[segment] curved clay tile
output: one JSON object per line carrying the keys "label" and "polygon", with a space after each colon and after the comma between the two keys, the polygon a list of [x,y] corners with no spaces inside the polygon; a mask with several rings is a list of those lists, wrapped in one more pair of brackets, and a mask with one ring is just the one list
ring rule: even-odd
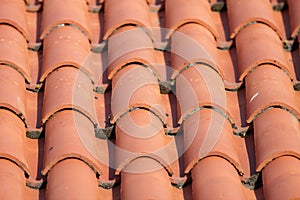
{"label": "curved clay tile", "polygon": [[7,25],[1,25],[0,23],[0,63],[6,65],[13,68],[17,71],[25,78],[27,82],[31,83],[30,70],[28,60],[27,44],[25,38],[16,30],[12,27]]}
{"label": "curved clay tile", "polygon": [[264,185],[263,189],[265,198],[274,200],[291,199],[297,199],[300,195],[299,185],[300,183],[300,159],[290,156],[284,156],[274,160],[268,165],[264,169],[262,173],[263,185]]}
{"label": "curved clay tile", "polygon": [[254,24],[247,27],[241,32],[236,36],[236,41],[237,55],[240,75],[239,80],[241,81],[247,76],[249,72],[254,70],[258,66],[264,64],[271,64],[285,71],[292,80],[295,79],[295,74],[294,70],[287,61],[284,52],[281,41],[280,40],[272,29],[262,24]]}
{"label": "curved clay tile", "polygon": [[289,78],[279,69],[271,65],[262,65],[257,68],[249,74],[247,76],[245,81],[246,87],[247,116],[248,116],[247,122],[250,123],[254,119],[260,115],[263,111],[271,107],[280,107],[284,109],[288,109],[290,111],[299,119],[300,117],[299,104],[296,100],[296,94],[294,90],[293,86]]}
{"label": "curved clay tile", "polygon": [[177,0],[176,2],[173,0],[166,0],[165,4],[166,14],[166,23],[167,33],[166,38],[170,38],[174,31],[175,31],[180,27],[186,24],[191,23],[195,23],[203,26],[211,32],[215,39],[218,39],[219,35],[216,29],[215,24],[213,20],[211,15],[211,11],[209,3],[207,0],[189,0],[188,4],[185,0]]}
{"label": "curved clay tile", "polygon": [[151,27],[149,9],[146,1],[144,0],[121,0],[123,1],[115,0],[107,0],[105,1],[104,14],[104,35],[103,39],[105,40],[107,39],[119,28],[126,25],[133,25],[142,27],[147,29],[147,27]]}
{"label": "curved clay tile", "polygon": [[204,159],[197,164],[192,170],[191,175],[193,180],[192,187],[193,199],[230,199],[235,200],[248,199],[246,195],[243,191],[244,189],[237,172],[230,162],[220,157],[213,156]]}
{"label": "curved clay tile", "polygon": [[291,36],[292,38],[296,38],[300,30],[300,1],[296,0],[288,0],[288,4],[289,8],[288,9],[289,11],[291,31]]}
{"label": "curved clay tile", "polygon": [[202,63],[206,64],[215,70],[224,79],[232,74],[232,69],[225,69],[231,66],[219,66],[218,63],[221,58],[220,50],[217,49],[216,43],[213,37],[209,31],[204,27],[197,24],[188,24],[178,29],[178,31],[173,34],[171,38],[171,50],[172,66],[175,71],[171,78],[175,79],[178,74],[188,66],[197,63]]}
{"label": "curved clay tile", "polygon": [[189,68],[181,73],[176,79],[176,94],[181,111],[181,115],[180,118],[183,119],[189,115],[191,111],[199,107],[203,106],[207,106],[219,108],[226,114],[227,106],[226,108],[227,100],[226,93],[222,79],[216,71],[210,68],[205,65],[197,65]]}
{"label": "curved clay tile", "polygon": [[114,77],[112,81],[112,95],[111,99],[112,111],[112,116],[111,123],[115,123],[122,115],[133,109],[137,108],[141,108],[146,109],[151,111],[159,117],[163,123],[166,123],[166,118],[165,109],[162,102],[159,86],[156,78],[149,69],[142,66],[135,64],[131,64],[133,65],[128,66],[122,70],[117,73]]}
{"label": "curved clay tile", "polygon": [[211,156],[215,156],[222,157],[230,163],[235,167],[239,174],[243,175],[243,170],[241,166],[240,161],[239,153],[241,153],[237,145],[244,140],[233,135],[233,131],[230,123],[220,114],[211,110],[204,110],[194,114],[187,119],[183,124],[184,138],[184,146],[185,152],[184,156],[185,162],[185,173],[189,173],[198,162],[202,162],[201,160]]}
{"label": "curved clay tile", "polygon": [[26,137],[25,132],[26,132],[24,124],[17,116],[8,110],[0,109],[0,157],[4,158],[8,160],[13,163],[24,171],[23,174],[24,179],[24,173],[30,176],[31,172],[28,165],[26,147]]}
{"label": "curved clay tile", "polygon": [[119,29],[113,36],[108,39],[108,79],[112,79],[117,72],[131,63],[139,63],[145,65],[150,68],[157,77],[160,78],[160,75],[157,68],[155,55],[153,43],[151,39],[147,33],[143,29],[131,26],[127,26]]}
{"label": "curved clay tile", "polygon": [[300,135],[299,127],[299,123],[297,119],[292,115],[288,111],[277,108],[273,108],[273,109],[266,111],[254,120],[254,136],[255,142],[256,160],[257,166],[256,170],[259,171],[261,170],[273,160],[281,156],[288,155],[298,157],[300,160],[300,142],[299,133]]}
{"label": "curved clay tile", "polygon": [[77,159],[81,160],[83,164],[89,166],[94,173],[102,175],[102,173],[108,165],[108,161],[109,157],[107,150],[106,141],[97,139],[95,136],[95,132],[93,124],[84,116],[77,112],[67,110],[58,113],[54,116],[46,123],[45,132],[44,159],[44,168],[42,171],[43,175],[47,174],[49,170],[51,171],[55,166],[63,160],[68,159]]}
{"label": "curved clay tile", "polygon": [[231,32],[230,38],[232,39],[236,37],[240,33],[245,31],[244,29],[246,25],[252,26],[251,24],[255,23],[259,23],[263,24],[272,28],[282,40],[285,38],[283,31],[283,27],[278,24],[274,17],[272,6],[269,0],[239,0],[238,2],[235,0],[227,0],[226,3],[227,3],[229,23]]}
{"label": "curved clay tile", "polygon": [[[172,162],[177,159],[177,155],[175,156],[173,161],[172,159],[172,142],[174,142],[170,137],[165,136],[164,129],[160,120],[155,115],[150,112],[146,110],[135,110],[125,115],[117,121],[116,128],[116,144],[115,151],[116,157],[115,161],[117,170],[116,174],[123,170],[124,167],[137,158],[142,157],[148,157],[152,158],[156,160],[161,164],[160,168],[166,168],[172,175],[172,171],[169,166]],[[147,170],[156,170],[150,168]]]}
{"label": "curved clay tile", "polygon": [[0,11],[0,24],[7,24],[19,31],[28,42],[29,40],[29,34],[26,16],[26,11],[25,2],[22,0],[1,0],[0,3],[1,4]]}
{"label": "curved clay tile", "polygon": [[23,170],[22,170],[14,163],[8,160],[4,159],[0,159],[0,180],[1,186],[0,188],[1,198],[6,199],[29,199],[26,192],[26,183]]}
{"label": "curved clay tile", "polygon": [[6,108],[12,111],[20,118],[25,122],[27,123],[28,119],[27,120],[26,98],[26,87],[25,82],[23,78],[20,73],[19,73],[14,69],[5,65],[0,65],[0,105],[2,108]]}
{"label": "curved clay tile", "polygon": [[90,45],[88,39],[81,33],[73,28],[69,26],[65,26],[57,29],[51,32],[51,34],[46,37],[43,44],[44,50],[42,62],[42,68],[40,82],[43,82],[49,74],[58,68],[62,66],[69,65],[79,69],[86,73],[92,80],[96,80],[95,73],[95,69],[91,66],[86,63],[90,52]]}
{"label": "curved clay tile", "polygon": [[96,115],[95,111],[94,98],[93,85],[90,79],[83,73],[79,70],[73,67],[66,66],[56,70],[47,77],[45,84],[45,88],[43,105],[43,109],[42,111],[43,115],[42,122],[45,123],[51,116],[56,114],[59,111],[66,109],[71,109],[76,110],[80,112],[86,116],[95,124],[97,124]]}
{"label": "curved clay tile", "polygon": [[90,41],[92,36],[89,25],[88,6],[84,0],[63,0],[65,1],[57,0],[44,0],[43,7],[43,11],[41,29],[41,34],[40,38],[43,39],[55,29],[61,26],[67,25],[71,26],[84,34]]}
{"label": "curved clay tile", "polygon": [[[160,199],[169,200],[174,199],[174,196],[170,180],[167,172],[162,168],[160,168],[160,164],[154,160],[150,158],[139,158],[132,162],[124,169],[125,171],[121,173],[121,193],[120,197],[125,200],[128,199],[132,200],[149,199]],[[138,168],[140,172],[144,170],[143,169],[147,170],[150,165],[154,168],[158,168],[160,169],[153,171],[145,171],[144,173],[133,171]]]}
{"label": "curved clay tile", "polygon": [[47,178],[46,199],[52,200],[61,199],[87,199],[91,200],[104,199],[101,195],[100,188],[99,190],[97,179],[93,171],[83,162],[79,160],[75,159],[66,159],[56,164],[49,172]]}

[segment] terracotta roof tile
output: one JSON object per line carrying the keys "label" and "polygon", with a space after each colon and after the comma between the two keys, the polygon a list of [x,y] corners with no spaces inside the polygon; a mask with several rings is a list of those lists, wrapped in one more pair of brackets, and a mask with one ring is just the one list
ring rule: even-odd
{"label": "terracotta roof tile", "polygon": [[148,12],[149,9],[146,0],[125,0],[121,1],[115,0],[106,0],[105,5],[104,11],[105,16],[104,17],[106,21],[105,22],[105,33],[103,39],[105,40],[107,39],[119,28],[126,25],[133,25],[142,27],[146,28],[151,27],[150,18],[150,16]]}
{"label": "terracotta roof tile", "polygon": [[[198,199],[246,199],[246,195],[243,191],[243,187],[240,183],[240,180],[237,173],[235,169],[229,162],[222,158],[216,156],[212,156],[207,158],[197,164],[192,171],[193,185],[192,183],[193,191],[193,198]],[[211,192],[210,188],[215,188],[215,192]]]}
{"label": "terracotta roof tile", "polygon": [[1,139],[0,152],[1,157],[11,161],[13,163],[21,169],[23,170],[23,178],[25,178],[24,173],[28,175],[32,174],[31,173],[28,165],[27,156],[27,150],[25,146],[26,145],[25,126],[23,122],[18,118],[18,116],[12,113],[7,110],[1,109],[0,112],[0,119],[1,117],[0,124],[1,128],[0,135]]}
{"label": "terracotta roof tile", "polygon": [[166,199],[182,200],[203,199],[300,199],[298,188],[300,168],[299,107],[299,28],[299,2],[295,0],[237,0],[121,0],[36,0],[0,0],[0,180],[2,184],[0,195],[2,199],[23,199],[27,200],[58,199]]}
{"label": "terracotta roof tile", "polygon": [[296,189],[299,184],[300,178],[299,180],[300,172],[300,166],[299,159],[292,157],[288,156],[284,156],[274,160],[263,171],[263,182],[265,186],[264,189],[265,198],[277,200],[282,199],[296,199],[300,197],[300,193],[298,189]]}
{"label": "terracotta roof tile", "polygon": [[[171,186],[167,172],[162,168],[160,164],[156,161],[149,158],[138,158],[129,164],[124,170],[121,174],[121,198],[124,199],[164,199],[168,200],[174,199],[172,192],[172,186]],[[134,169],[145,169],[144,173],[136,173]]]}
{"label": "terracotta roof tile", "polygon": [[[248,117],[247,121],[250,122],[254,119],[260,114],[266,110],[272,107],[280,107],[288,110],[292,113],[299,119],[299,105],[296,99],[296,94],[292,85],[289,78],[281,70],[277,68],[272,65],[262,65],[258,67],[246,77],[246,91],[247,111]],[[285,88],[284,90],[281,88]]]}
{"label": "terracotta roof tile", "polygon": [[227,0],[228,15],[231,32],[230,38],[234,38],[238,33],[244,29],[244,27],[250,25],[254,23],[261,23],[266,25],[273,29],[278,35],[281,39],[285,38],[282,28],[275,19],[272,7],[272,5],[269,0],[255,0],[253,1],[241,0],[237,2],[233,0]]}
{"label": "terracotta roof tile", "polygon": [[[189,173],[193,168],[200,160],[210,156],[215,156],[222,157],[230,162],[236,169],[240,174],[243,174],[243,170],[240,164],[238,152],[236,142],[238,142],[234,137],[231,125],[222,115],[212,110],[204,110],[194,114],[185,121],[183,125],[184,129],[184,141],[186,150],[185,155],[185,165],[186,163],[185,173]],[[217,144],[212,144],[212,141],[209,141],[208,136],[218,132],[220,133],[214,136],[217,141]]]}
{"label": "terracotta roof tile", "polygon": [[26,188],[25,183],[24,172],[17,165],[10,161],[4,159],[0,159],[0,166],[1,168],[0,173],[1,181],[3,185],[0,190],[1,196],[2,196],[8,199],[29,199],[27,195],[26,197],[25,186]]}
{"label": "terracotta roof tile", "polygon": [[91,81],[88,76],[81,72],[77,69],[70,66],[66,66],[56,70],[49,75],[45,83],[45,88],[43,106],[43,117],[42,121],[44,124],[47,120],[58,112],[65,109],[73,109],[85,115],[95,124],[97,124],[94,101],[93,85]]}
{"label": "terracotta roof tile", "polygon": [[[46,125],[46,130],[44,152],[44,168],[42,173],[45,174],[58,163],[63,160],[69,158],[75,158],[79,159],[93,170],[97,175],[103,175],[102,171],[106,170],[102,166],[101,161],[104,163],[107,160],[102,160],[100,158],[108,159],[107,152],[105,154],[103,143],[101,146],[101,141],[95,137],[94,127],[92,123],[83,115],[79,113],[72,111],[67,110],[58,113],[49,120]],[[88,150],[85,145],[90,146]],[[103,152],[103,156],[101,155]]]}
{"label": "terracotta roof tile", "polygon": [[[162,166],[166,167],[170,174],[174,173],[173,172],[168,163],[170,163],[172,155],[168,146],[172,143],[172,140],[166,136],[165,136],[163,127],[161,121],[155,115],[150,112],[146,110],[141,109],[128,113],[118,120],[116,127],[116,160],[117,174],[120,171],[133,160],[139,157],[147,157],[152,158],[158,161]],[[136,171],[140,170],[139,168],[135,168]],[[133,146],[130,144],[136,144]],[[149,170],[153,170],[150,167]]]}
{"label": "terracotta roof tile", "polygon": [[162,100],[160,96],[160,92],[159,87],[157,80],[151,71],[140,65],[133,64],[120,71],[116,74],[112,81],[112,109],[112,115],[111,123],[116,122],[121,116],[127,112],[136,108],[141,108],[148,109],[159,117],[162,122],[166,124],[166,116],[164,107],[162,104]]}
{"label": "terracotta roof tile", "polygon": [[22,0],[1,0],[1,5],[0,23],[3,24],[7,24],[13,27],[20,32],[27,41],[29,40],[29,35],[27,22],[26,15],[26,11],[25,2]]}
{"label": "terracotta roof tile", "polygon": [[[264,112],[258,118],[254,120],[254,128],[258,134],[255,137],[256,159],[257,171],[259,171],[265,167],[268,163],[277,158],[281,156],[287,155],[294,156],[300,158],[300,154],[299,143],[300,143],[299,136],[299,123],[297,119],[290,113],[288,111],[277,108],[272,109]],[[286,139],[287,132],[289,135],[288,139]],[[282,141],[279,144],[278,141]]]}
{"label": "terracotta roof tile", "polygon": [[[247,74],[252,71],[258,66],[264,64],[270,64],[281,69],[285,71],[286,73],[292,80],[295,79],[294,69],[290,65],[287,60],[283,50],[281,41],[272,29],[265,25],[261,24],[254,24],[243,29],[236,37],[237,57],[238,55],[239,73],[240,75],[239,80],[242,81]],[[247,56],[251,53],[251,57]],[[257,42],[252,42],[255,40]]]}
{"label": "terracotta roof tile", "polygon": [[[30,71],[30,69],[28,63],[28,56],[26,39],[22,36],[22,34],[12,27],[7,25],[0,25],[0,38],[1,36],[0,45],[1,53],[0,57],[0,61],[1,63],[13,68],[16,70],[25,78],[27,82],[31,82]],[[14,51],[10,51],[10,49],[14,49]]]}
{"label": "terracotta roof tile", "polygon": [[295,38],[297,35],[300,29],[300,19],[299,14],[300,6],[300,2],[296,0],[288,0],[289,11],[290,15],[290,16],[291,33],[291,37]]}
{"label": "terracotta roof tile", "polygon": [[108,78],[112,79],[115,74],[121,69],[126,67],[131,63],[139,63],[146,66],[150,68],[157,77],[160,78],[160,75],[156,65],[156,59],[154,51],[154,46],[152,41],[148,34],[142,29],[128,26],[119,29],[113,36],[109,38],[108,43]]}
{"label": "terracotta roof tile", "polygon": [[63,1],[55,0],[45,0],[43,3],[43,10],[41,34],[41,39],[43,39],[52,32],[52,31],[61,26],[70,26],[80,31],[84,34],[91,40],[92,40],[91,32],[89,24],[88,12],[88,8],[85,0],[67,0]]}
{"label": "terracotta roof tile", "polygon": [[166,36],[168,38],[171,36],[172,32],[176,30],[182,26],[189,23],[196,23],[203,26],[209,30],[216,39],[220,36],[216,30],[214,22],[212,18],[211,13],[210,6],[208,1],[203,1],[191,0],[188,4],[183,1],[184,0],[179,0],[175,2],[173,1],[167,1],[165,2],[166,10],[166,27],[168,30],[168,32]]}
{"label": "terracotta roof tile", "polygon": [[93,80],[95,80],[94,74],[91,68],[91,66],[87,66],[85,63],[88,56],[90,52],[90,45],[88,39],[79,31],[69,26],[65,26],[56,29],[49,34],[45,39],[43,45],[44,45],[43,64],[41,75],[40,82],[43,82],[48,75],[56,69],[63,66],[69,65],[79,69],[87,73],[89,77]]}
{"label": "terracotta roof tile", "polygon": [[58,163],[54,167],[48,174],[48,182],[47,186],[46,199],[64,199],[68,198],[73,199],[100,199],[102,198],[100,190],[98,186],[97,178],[91,169],[83,162],[76,159],[67,159]]}
{"label": "terracotta roof tile", "polygon": [[0,87],[0,103],[1,107],[5,108],[12,111],[13,112],[23,120],[26,121],[27,116],[26,107],[26,88],[24,78],[14,69],[5,65],[0,65],[1,69],[0,74],[0,83],[2,87]]}

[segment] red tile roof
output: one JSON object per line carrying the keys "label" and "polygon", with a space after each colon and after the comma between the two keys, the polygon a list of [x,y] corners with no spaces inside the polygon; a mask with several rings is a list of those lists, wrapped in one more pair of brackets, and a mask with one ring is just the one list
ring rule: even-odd
{"label": "red tile roof", "polygon": [[185,200],[196,199],[300,199],[300,145],[299,62],[300,0],[176,0],[63,0],[0,0],[0,183],[0,198],[5,199],[165,199]]}

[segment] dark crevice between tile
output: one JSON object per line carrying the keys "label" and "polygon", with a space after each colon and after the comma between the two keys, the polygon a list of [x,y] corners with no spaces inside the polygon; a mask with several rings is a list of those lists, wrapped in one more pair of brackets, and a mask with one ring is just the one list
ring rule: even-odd
{"label": "dark crevice between tile", "polygon": [[298,45],[296,44],[298,44],[296,40],[294,39],[290,39],[292,40],[287,40],[283,41],[283,49],[288,52],[290,52],[294,51],[297,47]]}
{"label": "dark crevice between tile", "polygon": [[188,175],[184,173],[184,167],[185,169],[184,160],[184,154],[186,150],[185,148],[183,136],[182,134],[178,134],[174,136],[176,146],[177,154],[177,159],[179,167],[179,173],[176,178],[174,175],[170,177],[171,185],[179,189],[182,189],[185,185],[188,179]]}
{"label": "dark crevice between tile", "polygon": [[42,50],[42,43],[41,42],[38,42],[34,43],[28,43],[28,50],[37,52],[41,50]]}
{"label": "dark crevice between tile", "polygon": [[31,130],[27,130],[26,133],[26,137],[30,138],[31,139],[39,139],[43,137],[44,137],[44,131],[41,129],[33,129]]}
{"label": "dark crevice between tile", "polygon": [[153,3],[149,2],[148,3],[149,8],[150,12],[158,12],[164,10],[165,7],[164,2],[163,2],[160,0],[155,0]]}
{"label": "dark crevice between tile", "polygon": [[100,30],[98,41],[101,42],[99,43],[103,42],[104,30],[104,9],[100,10],[100,11],[98,15],[99,15]]}
{"label": "dark crevice between tile", "polygon": [[186,178],[184,179],[186,179],[184,183],[180,189],[183,189],[187,187],[192,184],[192,180],[193,181],[191,176],[190,173],[185,175]]}
{"label": "dark crevice between tile", "polygon": [[111,91],[112,87],[111,89],[111,84],[101,84],[103,85],[98,85],[94,88],[94,92],[98,94],[105,94],[107,92]]}
{"label": "dark crevice between tile", "polygon": [[182,189],[184,186],[187,180],[187,176],[180,177],[176,177],[172,176],[171,178],[170,176],[171,185],[179,189]]}
{"label": "dark crevice between tile", "polygon": [[215,12],[220,12],[226,9],[226,4],[224,0],[216,0],[212,2],[211,0],[208,0],[211,6],[211,10]]}
{"label": "dark crevice between tile", "polygon": [[115,136],[115,127],[114,125],[110,125],[104,128],[95,127],[95,137],[101,139],[105,139],[105,140],[114,138]]}
{"label": "dark crevice between tile", "polygon": [[283,0],[271,0],[273,10],[276,11],[280,12],[284,10],[286,7],[287,9],[287,3]]}
{"label": "dark crevice between tile", "polygon": [[165,135],[170,136],[179,136],[183,134],[183,130],[182,126],[176,126],[178,127],[166,128],[165,131]]}
{"label": "dark crevice between tile", "polygon": [[242,82],[236,82],[232,83],[225,81],[224,82],[224,86],[226,91],[231,92],[237,92],[242,87],[244,83]]}
{"label": "dark crevice between tile", "polygon": [[[171,107],[171,111],[170,116],[172,120],[170,127],[167,127],[165,130],[165,134],[169,136],[178,136],[182,135],[182,132],[183,130],[181,126],[179,126],[178,121],[178,101],[174,91],[173,91],[167,95],[170,97],[168,98],[170,107]],[[176,138],[178,137],[175,137],[175,141],[177,141]]]}
{"label": "dark crevice between tile", "polygon": [[29,12],[38,12],[42,9],[43,3],[37,0],[36,0],[31,4],[27,1],[25,0],[26,11]]}
{"label": "dark crevice between tile", "polygon": [[88,11],[92,13],[98,13],[103,9],[104,5],[103,3],[98,3],[95,5],[88,5]]}
{"label": "dark crevice between tile", "polygon": [[[222,25],[223,31],[224,29],[225,37],[226,41],[230,41],[231,40],[230,37],[230,32],[229,23],[227,11],[226,9],[225,11],[220,13],[220,14]],[[232,44],[231,45],[232,47]]]}
{"label": "dark crevice between tile", "polygon": [[105,181],[103,181],[99,180],[98,182],[98,186],[106,190],[109,190],[116,187],[120,185],[120,182],[115,180]]}
{"label": "dark crevice between tile", "polygon": [[[299,49],[297,49],[291,53],[292,57],[292,59],[288,61],[294,66],[295,73],[296,75],[296,79],[299,80],[300,80],[300,67],[297,66],[300,66],[300,58]],[[300,91],[300,85],[298,81],[297,80],[294,86],[294,88],[296,91]]]}
{"label": "dark crevice between tile", "polygon": [[105,51],[107,51],[107,41],[103,41],[100,43],[92,46],[91,51],[94,53],[99,53],[99,54]]}
{"label": "dark crevice between tile", "polygon": [[242,181],[242,184],[247,188],[251,190],[254,190],[259,188],[262,187],[262,176],[260,172],[258,172],[252,175],[247,179]]}
{"label": "dark crevice between tile", "polygon": [[39,12],[41,10],[42,6],[42,4],[40,3],[32,5],[29,4],[26,4],[26,11],[29,12]]}
{"label": "dark crevice between tile", "polygon": [[[41,42],[40,40],[41,30],[42,14],[42,12],[38,12],[37,15],[36,20],[35,24],[36,22],[36,31],[35,35],[36,34],[35,36],[37,41],[35,42],[37,43]],[[36,5],[37,3],[41,3],[41,5],[44,5],[40,2],[36,1]]]}
{"label": "dark crevice between tile", "polygon": [[165,81],[161,81],[159,80],[160,93],[163,94],[168,94],[172,92],[174,93],[175,89],[176,89],[175,86],[175,80]]}
{"label": "dark crevice between tile", "polygon": [[[246,159],[250,170],[248,175],[247,173],[247,176],[248,176],[252,174],[256,173],[256,156],[255,147],[254,134],[249,134],[245,139],[246,152],[246,156],[243,158]],[[246,178],[248,177],[243,177],[243,180],[248,179]]]}
{"label": "dark crevice between tile", "polygon": [[42,83],[29,83],[31,84],[26,84],[26,89],[31,92],[38,93],[41,89],[43,85]]}
{"label": "dark crevice between tile", "polygon": [[228,50],[232,47],[234,43],[233,44],[233,40],[228,40],[230,41],[217,41],[217,48],[220,50]]}
{"label": "dark crevice between tile", "polygon": [[[286,38],[290,38],[291,32],[290,21],[290,17],[288,9],[284,9],[285,10],[282,10],[281,15],[283,23],[283,26],[285,30],[286,36]],[[282,2],[280,4],[279,2],[279,6],[281,4],[285,4]],[[283,9],[283,8],[285,7],[281,8]]]}
{"label": "dark crevice between tile", "polygon": [[[102,74],[100,76],[102,77],[99,77],[102,82],[98,81],[98,82],[94,89],[94,92],[98,94],[104,94],[110,91],[111,91],[112,87],[111,82],[112,81],[108,80],[107,73],[108,66],[107,55],[107,42],[106,41],[102,42],[106,46],[103,46],[99,49],[97,50],[98,47],[95,46],[96,49],[92,50],[91,51],[95,53],[100,53],[101,59]],[[96,51],[101,50],[98,52]],[[102,47],[104,48],[102,49],[101,49]]]}
{"label": "dark crevice between tile", "polygon": [[43,180],[35,181],[37,180],[30,181],[32,180],[26,180],[26,185],[27,187],[32,189],[37,190],[45,189],[46,187],[47,181],[42,179]]}
{"label": "dark crevice between tile", "polygon": [[154,42],[154,50],[161,51],[170,51],[170,44],[169,39],[168,41],[164,41],[156,42],[158,41]]}
{"label": "dark crevice between tile", "polygon": [[163,6],[160,4],[149,4],[149,8],[150,12],[155,12],[156,13],[160,11],[161,9],[162,11]]}

